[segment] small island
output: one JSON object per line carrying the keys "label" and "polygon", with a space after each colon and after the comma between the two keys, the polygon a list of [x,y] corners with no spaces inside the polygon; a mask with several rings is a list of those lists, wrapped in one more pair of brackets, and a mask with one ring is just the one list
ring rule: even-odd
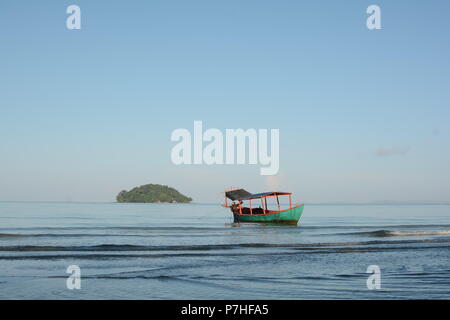
{"label": "small island", "polygon": [[136,187],[129,191],[124,190],[119,193],[116,198],[117,202],[122,203],[189,203],[193,199],[182,194],[175,189],[164,185],[154,184],[141,185],[143,186]]}

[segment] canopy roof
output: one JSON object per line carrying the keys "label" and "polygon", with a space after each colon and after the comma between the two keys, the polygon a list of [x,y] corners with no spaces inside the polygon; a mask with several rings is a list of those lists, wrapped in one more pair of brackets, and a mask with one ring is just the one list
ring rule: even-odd
{"label": "canopy roof", "polygon": [[225,192],[226,197],[230,199],[231,200],[237,200],[243,197],[247,197],[253,195],[247,191],[243,189],[237,189],[235,190]]}
{"label": "canopy roof", "polygon": [[274,196],[289,195],[292,193],[280,192],[269,192],[254,194],[252,194],[243,189],[239,189],[235,190],[229,191],[225,193],[226,197],[234,201],[235,200],[247,200],[266,197],[269,196]]}

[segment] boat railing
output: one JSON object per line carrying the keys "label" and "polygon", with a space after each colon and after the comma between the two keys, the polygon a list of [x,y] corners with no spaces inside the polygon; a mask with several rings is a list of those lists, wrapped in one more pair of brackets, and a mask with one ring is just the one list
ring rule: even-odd
{"label": "boat railing", "polygon": [[[267,200],[267,198],[270,198],[275,197],[277,202],[278,211],[281,211],[281,207],[279,197],[282,196],[288,196],[289,198],[289,209],[293,208],[292,198],[292,194],[288,193],[290,194],[276,194],[264,196],[252,199],[248,199],[249,203],[249,211],[252,216],[253,212],[252,200],[260,198],[261,200],[261,204],[262,214],[266,214],[273,211],[268,209]],[[225,193],[225,202],[223,206],[226,208],[231,208],[233,207],[228,204],[228,199],[226,195],[226,193],[230,191],[239,190],[239,188],[232,188],[225,190],[224,195]],[[239,214],[243,215],[242,210],[243,206],[242,205],[242,201],[240,201],[237,208],[239,208]]]}

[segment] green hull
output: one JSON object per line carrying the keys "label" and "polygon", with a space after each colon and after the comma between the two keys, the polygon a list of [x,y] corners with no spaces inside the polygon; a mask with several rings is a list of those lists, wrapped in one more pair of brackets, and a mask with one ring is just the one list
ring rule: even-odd
{"label": "green hull", "polygon": [[242,215],[233,213],[235,222],[239,222],[262,223],[278,223],[293,224],[297,224],[303,212],[304,205],[300,205],[291,209],[279,212],[267,214],[251,215]]}

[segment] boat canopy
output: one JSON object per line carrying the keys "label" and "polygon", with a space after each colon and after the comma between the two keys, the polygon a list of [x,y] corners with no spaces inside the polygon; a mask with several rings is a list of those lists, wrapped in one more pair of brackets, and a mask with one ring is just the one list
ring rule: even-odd
{"label": "boat canopy", "polygon": [[289,195],[292,193],[280,192],[269,192],[254,194],[252,194],[247,191],[243,189],[239,189],[235,190],[225,192],[226,197],[233,201],[238,200],[248,200],[267,197],[272,196],[276,196]]}
{"label": "boat canopy", "polygon": [[239,199],[243,197],[251,196],[252,194],[247,191],[243,189],[234,189],[236,190],[227,191],[225,192],[225,196],[231,200],[234,201]]}

